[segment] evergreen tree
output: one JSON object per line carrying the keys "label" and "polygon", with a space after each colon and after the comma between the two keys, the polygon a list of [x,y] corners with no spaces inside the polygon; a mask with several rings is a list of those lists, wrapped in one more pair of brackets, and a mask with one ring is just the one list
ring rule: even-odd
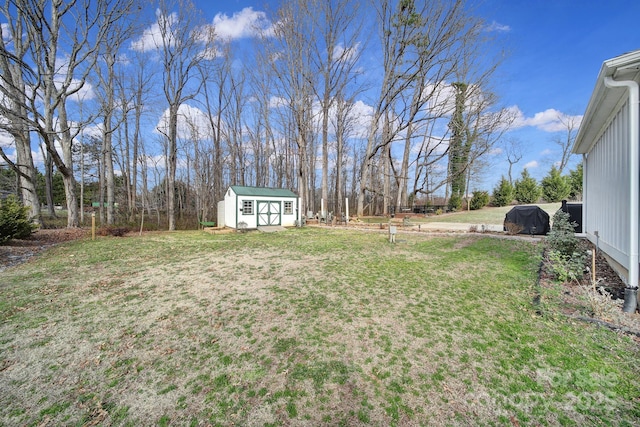
{"label": "evergreen tree", "polygon": [[481,209],[486,206],[489,202],[489,193],[486,191],[474,191],[473,196],[470,203],[470,210],[476,210]]}
{"label": "evergreen tree", "polygon": [[541,182],[542,195],[546,202],[558,202],[568,197],[571,191],[571,187],[568,178],[561,175],[559,169],[553,165],[548,175],[543,178]]}
{"label": "evergreen tree", "polygon": [[569,173],[569,180],[571,189],[569,195],[571,199],[576,200],[582,200],[583,180],[583,164],[579,163],[575,170],[571,170]]}
{"label": "evergreen tree", "polygon": [[14,195],[11,195],[4,200],[0,200],[0,244],[15,238],[19,239],[28,237],[33,231],[35,226],[31,223],[28,217],[29,208],[24,206]]}
{"label": "evergreen tree", "polygon": [[522,171],[520,179],[516,180],[514,187],[516,200],[521,204],[527,204],[536,203],[540,199],[541,193],[540,187],[535,179],[531,177],[526,168]]}
{"label": "evergreen tree", "polygon": [[493,194],[493,205],[497,207],[506,206],[512,202],[514,198],[514,189],[513,185],[509,181],[509,180],[502,176],[501,180],[494,189]]}

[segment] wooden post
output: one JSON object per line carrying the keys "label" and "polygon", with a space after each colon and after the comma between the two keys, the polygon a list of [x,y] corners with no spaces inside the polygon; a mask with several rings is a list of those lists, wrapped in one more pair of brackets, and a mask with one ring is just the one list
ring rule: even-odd
{"label": "wooden post", "polygon": [[592,273],[592,285],[595,292],[596,280],[596,251],[594,250],[592,250],[592,269],[591,267]]}
{"label": "wooden post", "polygon": [[345,198],[345,211],[346,209],[345,222],[347,226],[349,222],[349,209],[348,198]]}
{"label": "wooden post", "polygon": [[92,241],[95,240],[95,228],[96,224],[95,217],[95,212],[92,212]]}

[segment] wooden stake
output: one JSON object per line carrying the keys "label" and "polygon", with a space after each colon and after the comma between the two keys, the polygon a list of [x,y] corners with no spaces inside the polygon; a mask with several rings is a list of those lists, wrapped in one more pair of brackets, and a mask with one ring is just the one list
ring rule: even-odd
{"label": "wooden stake", "polygon": [[592,284],[594,292],[595,292],[596,282],[596,251],[594,250],[590,251],[592,252]]}

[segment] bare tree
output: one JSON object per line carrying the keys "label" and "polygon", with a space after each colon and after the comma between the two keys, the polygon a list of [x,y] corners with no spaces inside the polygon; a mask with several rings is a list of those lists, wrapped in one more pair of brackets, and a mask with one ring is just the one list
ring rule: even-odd
{"label": "bare tree", "polygon": [[[47,151],[62,176],[65,188],[68,215],[67,226],[74,227],[79,225],[72,150],[75,138],[86,123],[70,120],[69,111],[75,97],[81,97],[87,78],[95,63],[98,49],[110,25],[129,12],[134,0],[78,0],[65,3],[61,1],[39,1],[27,2],[9,0],[7,4],[20,11],[25,41],[28,45],[29,60],[24,62],[23,74],[32,77],[27,95],[26,115],[30,127],[38,132]],[[57,148],[57,143],[62,148],[60,153]]]}
{"label": "bare tree", "polygon": [[508,164],[509,162],[508,175],[509,183],[513,185],[512,172],[513,166],[519,162],[523,158],[522,146],[521,142],[514,138],[510,138],[507,142],[505,149],[505,154]]}
{"label": "bare tree", "polygon": [[558,118],[559,122],[563,125],[564,129],[563,128],[564,135],[556,137],[553,141],[561,148],[561,155],[558,167],[559,173],[561,174],[568,164],[571,156],[571,150],[574,144],[578,129],[580,125],[581,117],[579,116],[569,116],[559,113]]}
{"label": "bare tree", "polygon": [[329,182],[329,133],[330,114],[334,105],[334,101],[339,91],[344,94],[349,84],[357,74],[355,68],[361,54],[361,50],[358,41],[361,34],[361,21],[358,20],[360,4],[349,0],[328,1],[322,0],[308,0],[300,2],[304,16],[310,18],[309,29],[314,35],[310,37],[310,43],[311,65],[318,78],[317,84],[312,86],[320,108],[320,125],[322,158],[321,197],[323,206],[328,210]]}
{"label": "bare tree", "polygon": [[[357,211],[358,215],[364,214],[365,193],[372,190],[370,181],[373,160],[378,151],[390,144],[405,130],[409,128],[409,135],[416,133],[416,124],[429,117],[417,118],[423,106],[430,102],[431,97],[456,68],[460,55],[457,48],[469,39],[474,26],[466,11],[462,0],[450,2],[437,2],[404,0],[397,3],[386,0],[382,0],[375,3],[381,41],[383,61],[383,78],[375,104],[362,166]],[[381,118],[385,117],[388,111],[392,111],[388,132],[379,133]],[[400,188],[406,184],[401,178],[398,182]],[[411,144],[411,135],[404,143]],[[405,174],[402,166],[400,175]]]}
{"label": "bare tree", "polygon": [[[112,225],[115,221],[115,207],[116,203],[115,194],[114,153],[113,134],[125,119],[130,103],[123,92],[119,102],[116,101],[118,85],[122,91],[123,85],[118,83],[117,78],[119,73],[116,67],[118,63],[118,57],[124,44],[132,37],[136,28],[134,24],[136,14],[120,17],[105,28],[105,36],[99,49],[100,60],[96,63],[95,71],[98,81],[96,89],[100,103],[102,142],[102,169],[104,173],[104,184],[106,188],[106,223]],[[122,113],[120,117],[116,117],[118,111]]]}
{"label": "bare tree", "polygon": [[314,35],[309,30],[309,22],[305,15],[302,5],[303,0],[298,0],[286,4],[278,12],[278,24],[274,27],[275,35],[271,40],[267,56],[272,59],[271,63],[277,83],[275,90],[286,107],[285,118],[290,119],[285,126],[285,134],[290,133],[296,145],[296,176],[301,212],[305,212],[312,204],[310,186],[310,147],[313,137],[313,89],[316,78],[313,74],[310,62],[310,47],[315,42],[308,37]]}
{"label": "bare tree", "polygon": [[15,163],[11,161],[0,146],[0,156],[16,173],[23,202],[30,210],[30,214],[34,222],[41,224],[40,202],[36,190],[37,173],[33,160],[31,149],[30,127],[27,118],[28,112],[25,77],[32,82],[34,78],[32,72],[24,62],[28,47],[23,38],[24,20],[22,11],[18,8],[14,8],[11,1],[6,0],[0,11],[7,21],[6,27],[9,34],[9,40],[5,40],[4,33],[0,40],[0,93],[2,97],[0,104],[0,114],[3,118],[0,122],[0,128],[13,137],[16,157]]}
{"label": "bare tree", "polygon": [[176,225],[175,216],[175,193],[177,158],[178,126],[178,112],[180,105],[194,98],[202,85],[202,81],[194,82],[198,65],[215,57],[215,51],[213,46],[214,36],[214,30],[212,26],[199,25],[199,13],[193,3],[189,0],[160,0],[156,17],[159,34],[159,40],[155,40],[153,48],[158,50],[163,71],[163,90],[168,106],[166,121],[166,126],[159,130],[164,134],[167,140],[167,202],[168,224],[169,230],[175,230]]}

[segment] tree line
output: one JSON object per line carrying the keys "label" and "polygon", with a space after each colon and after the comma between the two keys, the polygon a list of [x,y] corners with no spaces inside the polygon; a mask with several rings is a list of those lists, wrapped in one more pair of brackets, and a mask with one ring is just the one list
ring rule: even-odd
{"label": "tree line", "polygon": [[[493,77],[500,62],[483,21],[472,13],[463,0],[436,2],[425,0],[371,0],[360,3],[349,0],[291,0],[269,14],[248,10],[257,21],[242,41],[203,19],[203,15],[190,0],[114,0],[32,1],[4,0],[0,10],[4,31],[0,43],[0,128],[8,137],[15,157],[9,157],[7,147],[0,146],[0,156],[16,175],[20,194],[32,217],[38,222],[41,206],[54,206],[54,177],[63,181],[68,227],[80,226],[88,191],[99,205],[99,218],[105,224],[135,220],[142,214],[163,216],[170,231],[186,216],[203,221],[216,220],[216,205],[230,184],[290,188],[299,195],[303,214],[321,207],[341,215],[347,197],[355,214],[387,214],[393,206],[403,206],[441,194],[456,201],[467,195],[473,179],[485,165],[487,156],[514,119],[492,91]],[[33,147],[38,147],[44,164],[42,173],[37,169]],[[44,175],[45,194],[37,189]]]}

